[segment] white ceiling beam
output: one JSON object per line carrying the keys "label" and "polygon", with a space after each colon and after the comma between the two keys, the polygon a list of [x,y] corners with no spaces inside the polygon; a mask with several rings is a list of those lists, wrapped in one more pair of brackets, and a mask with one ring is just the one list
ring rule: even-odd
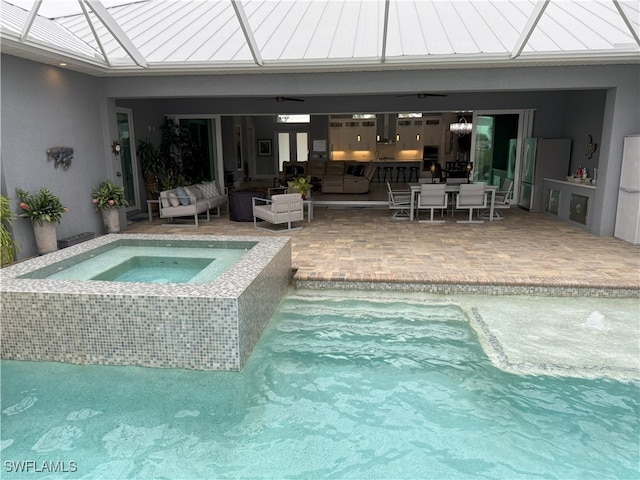
{"label": "white ceiling beam", "polygon": [[30,11],[27,19],[21,33],[21,38],[20,36],[21,41],[25,41],[27,38],[30,30],[36,17],[42,3],[42,0],[36,0]]}
{"label": "white ceiling beam", "polygon": [[618,0],[612,0],[615,6],[636,42],[640,47],[640,37],[634,28],[628,17],[620,4]]}
{"label": "white ceiling beam", "polygon": [[529,39],[535,29],[549,2],[549,0],[539,0],[536,4],[533,11],[514,46],[511,52],[511,59],[518,57],[521,54]]}
{"label": "white ceiling beam", "polygon": [[78,0],[78,1],[95,39],[101,51],[105,61],[108,66],[111,66],[109,59],[103,45],[91,20],[89,13],[86,8],[84,3],[82,0]]}
{"label": "white ceiling beam", "polygon": [[385,8],[384,17],[382,41],[381,58],[381,63],[386,63],[386,52],[387,44],[388,28],[389,6],[390,0],[385,0]]}
{"label": "white ceiling beam", "polygon": [[148,67],[145,57],[141,54],[137,48],[125,33],[113,17],[109,13],[100,0],[85,0],[90,9],[98,18],[132,59],[135,63],[144,68]]}
{"label": "white ceiling beam", "polygon": [[232,4],[250,50],[255,63],[260,66],[263,66],[264,64],[260,51],[254,36],[245,12],[240,0],[232,0]]}

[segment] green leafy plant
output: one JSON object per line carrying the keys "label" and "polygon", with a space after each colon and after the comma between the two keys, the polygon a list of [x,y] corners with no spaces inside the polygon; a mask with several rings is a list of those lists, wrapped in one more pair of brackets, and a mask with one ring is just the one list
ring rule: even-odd
{"label": "green leafy plant", "polygon": [[300,193],[304,199],[312,189],[311,176],[302,177],[297,177],[290,181],[288,183],[289,188],[296,192]]}
{"label": "green leafy plant", "polygon": [[19,206],[21,210],[20,217],[29,218],[32,222],[36,222],[41,225],[45,222],[53,222],[60,223],[62,217],[68,210],[61,202],[59,198],[48,190],[45,186],[36,193],[32,194],[19,188],[15,189],[20,201]]}
{"label": "green leafy plant", "polygon": [[10,201],[8,197],[4,196],[0,196],[0,264],[3,265],[8,264],[14,261],[17,250],[17,245],[9,230],[15,216],[15,215],[10,209]]}
{"label": "green leafy plant", "polygon": [[127,200],[126,200],[124,187],[115,184],[108,180],[105,180],[99,184],[99,186],[94,188],[91,195],[94,203],[96,212],[101,209],[105,209],[125,207],[129,205]]}
{"label": "green leafy plant", "polygon": [[151,143],[150,139],[138,141],[137,155],[140,162],[148,193],[157,193],[158,175],[164,173],[164,167],[159,150]]}

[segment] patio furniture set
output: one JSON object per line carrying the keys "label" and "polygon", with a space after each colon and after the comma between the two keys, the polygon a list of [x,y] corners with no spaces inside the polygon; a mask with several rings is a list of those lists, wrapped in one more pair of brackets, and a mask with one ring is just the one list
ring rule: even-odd
{"label": "patio furniture set", "polygon": [[[513,184],[509,179],[503,186],[503,190],[498,191],[496,186],[479,183],[429,183],[409,184],[409,190],[393,190],[391,184],[387,182],[389,205],[393,219],[413,221],[414,217],[421,223],[445,223],[444,212],[449,211],[457,223],[484,223],[485,218],[491,221],[503,218],[503,214],[496,210],[502,208],[509,208]],[[468,210],[468,219],[455,219],[455,213],[461,210]],[[430,211],[430,216],[428,220],[422,220],[419,216],[421,211]],[[434,219],[435,210],[439,210],[441,215],[440,219]],[[477,214],[474,220],[474,210]]]}

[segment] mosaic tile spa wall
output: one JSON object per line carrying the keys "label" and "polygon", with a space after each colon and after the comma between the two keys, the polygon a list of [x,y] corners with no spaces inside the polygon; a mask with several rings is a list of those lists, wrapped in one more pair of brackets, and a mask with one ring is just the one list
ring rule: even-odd
{"label": "mosaic tile spa wall", "polygon": [[[109,235],[3,269],[1,290],[3,298],[1,309],[3,321],[2,359],[54,361],[82,364],[134,365],[154,367],[218,370],[238,370],[242,368],[289,285],[291,277],[291,247],[289,238],[138,235]],[[255,242],[254,246],[230,269],[211,283],[197,284],[153,284],[35,279],[17,278],[23,275],[117,241],[155,241],[168,238],[172,241]]]}

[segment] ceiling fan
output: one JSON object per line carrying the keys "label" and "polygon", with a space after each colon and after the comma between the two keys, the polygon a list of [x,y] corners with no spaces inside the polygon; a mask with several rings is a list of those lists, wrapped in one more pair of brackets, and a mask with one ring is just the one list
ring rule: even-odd
{"label": "ceiling fan", "polygon": [[303,99],[290,97],[280,96],[275,96],[277,97],[273,97],[258,99],[261,100],[274,100],[279,103],[283,103],[289,101],[302,102],[306,101]]}
{"label": "ceiling fan", "polygon": [[411,93],[413,94],[409,94],[397,95],[397,97],[410,97],[414,96],[420,99],[423,99],[429,97],[445,97],[448,95],[446,94],[424,93]]}

